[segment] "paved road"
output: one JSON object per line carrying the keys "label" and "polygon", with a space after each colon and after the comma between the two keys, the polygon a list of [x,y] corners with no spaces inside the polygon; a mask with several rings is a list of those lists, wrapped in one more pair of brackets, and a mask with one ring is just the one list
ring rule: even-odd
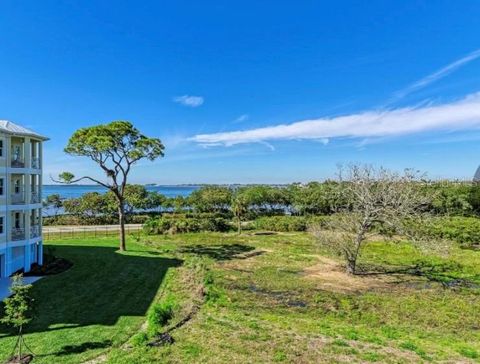
{"label": "paved road", "polygon": [[[107,231],[119,231],[119,225],[90,225],[86,226],[70,225],[66,225],[64,226],[43,226],[43,233],[49,233],[74,232],[87,232],[100,231],[98,232]],[[128,231],[139,230],[142,228],[142,224],[126,224],[124,228]]]}

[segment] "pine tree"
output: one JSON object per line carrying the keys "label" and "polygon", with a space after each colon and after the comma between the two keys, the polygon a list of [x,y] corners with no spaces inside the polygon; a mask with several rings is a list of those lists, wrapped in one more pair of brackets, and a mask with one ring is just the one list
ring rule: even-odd
{"label": "pine tree", "polygon": [[22,363],[23,348],[25,347],[29,350],[24,341],[23,332],[24,326],[28,324],[32,319],[30,315],[31,313],[33,301],[30,296],[31,284],[24,284],[22,274],[13,275],[12,284],[10,288],[11,296],[5,299],[4,298],[5,310],[4,316],[0,320],[3,323],[13,327],[18,330],[17,335],[17,340],[15,346],[12,351],[12,354],[16,352],[16,356],[13,358]]}

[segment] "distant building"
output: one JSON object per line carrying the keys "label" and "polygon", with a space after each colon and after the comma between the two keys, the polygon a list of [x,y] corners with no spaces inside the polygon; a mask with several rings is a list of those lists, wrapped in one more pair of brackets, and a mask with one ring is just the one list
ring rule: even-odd
{"label": "distant building", "polygon": [[36,263],[41,265],[43,261],[42,228],[41,214],[42,202],[41,198],[42,186],[42,142],[49,139],[30,130],[5,120],[0,120],[0,277],[7,277],[13,273],[20,270],[27,272],[31,269],[32,264]]}
{"label": "distant building", "polygon": [[480,165],[477,169],[473,179],[474,182],[479,183],[480,183]]}

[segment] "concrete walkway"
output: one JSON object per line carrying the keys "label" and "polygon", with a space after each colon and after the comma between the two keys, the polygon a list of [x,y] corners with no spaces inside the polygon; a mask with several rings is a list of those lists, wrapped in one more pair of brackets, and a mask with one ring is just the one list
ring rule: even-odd
{"label": "concrete walkway", "polygon": [[[10,295],[10,293],[9,289],[11,284],[11,278],[7,277],[9,278],[0,278],[0,301],[2,301]],[[23,280],[24,284],[31,284],[37,281],[43,277],[33,276],[35,277],[24,277]]]}

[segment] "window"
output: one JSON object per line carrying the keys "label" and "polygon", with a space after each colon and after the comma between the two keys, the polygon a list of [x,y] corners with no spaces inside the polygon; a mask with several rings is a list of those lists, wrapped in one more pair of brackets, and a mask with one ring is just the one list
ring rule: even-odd
{"label": "window", "polygon": [[2,216],[0,216],[0,234],[3,234],[4,232],[4,217]]}
{"label": "window", "polygon": [[0,140],[0,157],[3,157],[3,140]]}
{"label": "window", "polygon": [[20,227],[20,214],[21,213],[17,212],[15,214],[15,227],[16,229],[20,229],[21,225]]}
{"label": "window", "polygon": [[21,159],[21,147],[18,145],[14,145],[13,148],[13,160],[16,161],[20,161]]}
{"label": "window", "polygon": [[0,178],[0,195],[2,195],[3,197],[4,193],[4,178]]}
{"label": "window", "polygon": [[14,188],[15,194],[19,194],[20,192],[20,180],[18,179],[16,179],[14,183]]}

